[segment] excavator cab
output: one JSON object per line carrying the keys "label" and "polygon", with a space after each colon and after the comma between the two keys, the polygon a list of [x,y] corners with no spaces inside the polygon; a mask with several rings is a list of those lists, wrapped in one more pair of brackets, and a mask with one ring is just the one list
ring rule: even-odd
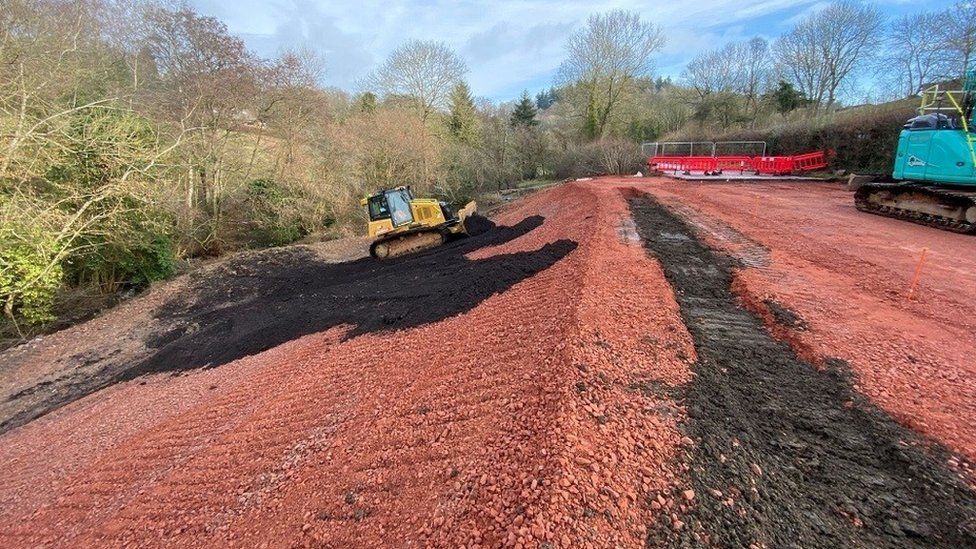
{"label": "excavator cab", "polygon": [[973,169],[969,147],[970,132],[962,125],[958,117],[937,112],[923,114],[910,119],[904,126],[899,138],[893,173],[893,177],[897,179],[920,181],[934,181],[948,183],[964,183],[973,179]]}

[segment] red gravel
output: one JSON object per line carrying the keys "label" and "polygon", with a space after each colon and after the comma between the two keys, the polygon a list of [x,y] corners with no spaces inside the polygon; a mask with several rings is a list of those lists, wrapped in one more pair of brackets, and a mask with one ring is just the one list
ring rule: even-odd
{"label": "red gravel", "polygon": [[[470,260],[535,250],[564,238],[579,244],[563,259],[458,315],[410,329],[371,332],[348,340],[345,325],[314,333],[214,369],[139,378],[95,393],[0,436],[0,547],[66,546],[472,546],[637,547],[645,545],[647,525],[663,524],[688,533],[686,510],[723,494],[690,484],[681,447],[693,443],[677,431],[687,414],[671,395],[690,381],[695,352],[661,268],[641,248],[624,198],[647,191],[698,227],[707,240],[741,260],[734,284],[738,295],[806,359],[849,361],[860,390],[906,425],[936,439],[971,461],[976,458],[976,255],[976,239],[856,212],[850,194],[831,184],[785,183],[698,184],[661,179],[605,179],[556,187],[511,204],[494,221],[511,226],[531,216],[545,216],[544,224],[513,240],[469,253]],[[54,351],[21,350],[3,357],[19,357],[11,389],[35,372],[57,376],[52,363],[29,357],[51,357]],[[77,334],[108,334],[122,316],[116,312],[48,339],[75,350],[84,346]],[[922,248],[929,249],[915,300],[905,299]],[[136,342],[132,326],[115,331]],[[966,469],[964,458],[951,466]]]}
{"label": "red gravel", "polygon": [[508,226],[534,214],[546,217],[544,225],[504,245],[471,253],[472,259],[537,248],[560,239],[574,239],[580,246],[561,261],[456,317],[406,330],[372,333],[344,341],[342,327],[310,335],[215,369],[137,380],[102,391],[1,436],[0,546],[176,545],[311,546],[538,546],[544,541],[563,547],[643,546],[645,526],[666,511],[678,528],[687,485],[675,459],[682,440],[675,427],[685,413],[669,396],[669,387],[687,382],[695,353],[661,269],[638,246],[622,192],[599,183],[565,185],[528,197],[495,218]]}
{"label": "red gravel", "polygon": [[[851,363],[859,389],[904,424],[935,439],[971,460],[976,460],[976,244],[975,238],[855,211],[851,194],[835,184],[800,182],[743,183],[689,183],[660,178],[646,181],[641,187],[697,225],[711,244],[730,251],[750,267],[738,271],[736,287],[746,304],[762,313],[778,336],[789,340],[802,356],[815,360],[839,357]],[[793,327],[776,324],[770,301],[796,313],[803,323]],[[906,298],[923,249],[928,249],[914,301]],[[603,182],[630,185],[632,180],[617,180]]]}

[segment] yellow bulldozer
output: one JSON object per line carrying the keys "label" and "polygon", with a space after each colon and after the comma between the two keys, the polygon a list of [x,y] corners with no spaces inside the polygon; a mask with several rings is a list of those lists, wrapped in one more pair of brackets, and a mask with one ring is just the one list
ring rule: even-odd
{"label": "yellow bulldozer", "polygon": [[366,209],[368,217],[368,236],[375,239],[370,246],[370,256],[379,259],[387,259],[401,256],[442,245],[450,235],[467,235],[465,221],[477,211],[476,202],[468,202],[461,210],[454,211],[447,203],[431,198],[414,198],[409,186],[401,186],[381,191],[362,199],[361,203]]}

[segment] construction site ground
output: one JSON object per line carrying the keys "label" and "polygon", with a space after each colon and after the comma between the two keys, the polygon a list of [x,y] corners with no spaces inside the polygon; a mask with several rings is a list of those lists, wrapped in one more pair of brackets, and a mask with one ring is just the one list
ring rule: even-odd
{"label": "construction site ground", "polygon": [[687,181],[702,182],[714,182],[719,181],[728,182],[737,181],[741,182],[756,181],[801,181],[818,182],[823,181],[823,178],[793,175],[780,176],[747,172],[728,171],[715,175],[706,175],[701,172],[686,173],[678,171],[668,171],[661,174],[664,177]]}
{"label": "construction site ground", "polygon": [[242,254],[156,287],[95,319],[1,353],[0,365],[0,546],[361,547],[976,547],[976,238],[858,212],[841,185],[805,181],[691,182],[665,178],[596,178],[540,190],[472,223],[471,236],[413,256],[382,262],[364,257],[366,241],[357,239]]}

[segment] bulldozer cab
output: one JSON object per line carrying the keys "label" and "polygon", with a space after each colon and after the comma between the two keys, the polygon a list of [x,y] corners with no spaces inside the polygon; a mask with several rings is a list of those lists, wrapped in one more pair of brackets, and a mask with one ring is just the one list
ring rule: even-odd
{"label": "bulldozer cab", "polygon": [[396,227],[414,222],[410,204],[412,197],[410,190],[404,187],[393,188],[369,197],[367,201],[370,221],[376,221],[386,219],[390,219],[393,226]]}

